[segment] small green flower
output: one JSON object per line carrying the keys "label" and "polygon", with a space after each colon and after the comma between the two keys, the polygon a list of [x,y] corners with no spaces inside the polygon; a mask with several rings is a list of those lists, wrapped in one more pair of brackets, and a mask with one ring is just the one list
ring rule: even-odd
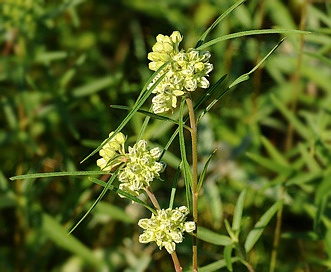
{"label": "small green flower", "polygon": [[185,222],[186,218],[189,213],[188,207],[182,206],[181,207],[173,209],[168,208],[168,209],[157,210],[155,215],[153,213],[150,219],[145,218],[139,220],[138,225],[145,230],[139,237],[139,243],[148,243],[154,241],[156,242],[160,249],[164,246],[170,255],[175,249],[177,244],[182,242],[184,238],[183,235],[184,232],[191,232],[195,230],[195,223],[191,221]]}
{"label": "small green flower", "polygon": [[165,62],[170,61],[168,65],[156,76],[149,86],[149,88],[159,79],[161,75],[165,75],[161,81],[153,90],[156,95],[152,100],[154,113],[164,113],[177,107],[177,97],[183,96],[187,92],[194,92],[198,87],[203,88],[209,88],[209,81],[206,79],[213,68],[213,65],[209,63],[210,56],[210,52],[201,52],[198,50],[191,48],[186,52],[183,50],[179,51],[178,47],[179,43],[182,39],[182,37],[178,31],[174,31],[171,36],[158,35],[156,44],[152,48],[153,52],[148,54],[148,59],[152,61],[149,65],[149,68],[154,71],[161,67]]}

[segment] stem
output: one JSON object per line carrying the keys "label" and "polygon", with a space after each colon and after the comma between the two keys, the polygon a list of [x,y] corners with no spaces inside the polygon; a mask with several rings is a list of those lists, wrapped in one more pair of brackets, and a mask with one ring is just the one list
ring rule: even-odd
{"label": "stem", "polygon": [[197,240],[198,213],[198,198],[197,185],[198,181],[197,166],[197,129],[195,115],[192,100],[189,95],[186,99],[189,115],[191,131],[192,151],[192,175],[193,179],[192,184],[192,193],[193,219],[195,223],[196,227],[193,233],[193,244],[192,253],[193,271],[198,271]]}
{"label": "stem", "polygon": [[171,256],[174,264],[175,270],[177,272],[182,272],[182,268],[180,264],[177,256],[176,251],[175,251],[171,253]]}
{"label": "stem", "polygon": [[147,186],[146,188],[145,186],[145,190],[148,196],[156,209],[159,210],[161,209],[159,204],[154,194],[151,190],[149,186]]}
{"label": "stem", "polygon": [[[282,205],[278,211],[277,214],[277,220],[275,230],[273,245],[273,248],[271,254],[270,267],[269,272],[274,272],[276,267],[277,255],[277,251],[279,243],[281,228],[282,219],[283,205]],[[281,199],[284,199],[285,191],[286,191],[285,187],[282,187],[281,192]]]}

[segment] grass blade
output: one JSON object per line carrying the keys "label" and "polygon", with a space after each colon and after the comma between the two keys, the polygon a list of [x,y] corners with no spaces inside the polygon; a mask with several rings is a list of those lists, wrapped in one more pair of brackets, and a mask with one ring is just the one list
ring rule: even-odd
{"label": "grass blade", "polygon": [[197,43],[195,47],[196,48],[198,48],[204,43],[205,39],[210,32],[226,17],[235,9],[246,1],[247,0],[242,0],[240,1],[239,1],[233,5],[218,17],[208,29],[202,34]]}
{"label": "grass blade", "polygon": [[217,38],[205,43],[195,49],[200,50],[202,50],[207,48],[208,47],[223,41],[231,39],[238,38],[246,36],[258,35],[275,34],[311,34],[311,32],[291,29],[264,29],[260,30],[252,30],[239,32],[222,36],[222,37]]}

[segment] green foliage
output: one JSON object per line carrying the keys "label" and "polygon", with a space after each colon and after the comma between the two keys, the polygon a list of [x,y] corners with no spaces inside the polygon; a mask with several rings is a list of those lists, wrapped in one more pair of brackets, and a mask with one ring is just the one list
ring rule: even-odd
{"label": "green foliage", "polygon": [[[171,260],[166,252],[151,254],[154,248],[138,244],[139,229],[133,226],[145,212],[141,207],[154,211],[149,203],[119,190],[114,176],[98,171],[95,161],[103,139],[112,131],[123,131],[132,143],[144,136],[152,145],[164,148],[163,159],[169,166],[162,175],[163,180],[152,185],[162,207],[175,206],[189,204],[192,179],[187,153],[191,147],[187,144],[188,116],[184,106],[172,116],[151,114],[147,105],[154,87],[146,89],[157,73],[151,74],[146,67],[146,56],[158,33],[169,35],[175,29],[184,34],[185,46],[211,50],[214,70],[210,77],[211,87],[193,94],[200,138],[199,160],[199,271],[300,271],[306,269],[317,272],[331,269],[330,195],[331,173],[330,131],[331,125],[331,69],[330,4],[304,1],[168,1],[26,1],[0,1],[0,125],[1,164],[0,173],[0,271],[7,271],[67,271],[74,267],[81,271],[106,268],[110,271],[172,271]],[[188,236],[177,250],[184,269],[190,266],[190,240]],[[278,254],[273,258],[274,235],[279,239]],[[118,198],[118,193],[131,200]],[[310,31],[305,36],[299,30]],[[287,35],[285,40],[278,34]]]}

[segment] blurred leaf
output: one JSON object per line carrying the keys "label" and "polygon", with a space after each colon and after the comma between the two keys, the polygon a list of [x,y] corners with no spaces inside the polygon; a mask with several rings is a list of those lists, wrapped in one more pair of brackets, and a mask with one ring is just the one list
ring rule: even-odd
{"label": "blurred leaf", "polygon": [[269,222],[276,213],[281,207],[283,205],[283,201],[278,201],[269,208],[261,217],[254,227],[248,234],[244,245],[245,251],[247,253],[252,249],[261,236],[265,228]]}
{"label": "blurred leaf", "polygon": [[112,204],[102,201],[101,200],[95,208],[94,211],[95,214],[103,214],[107,215],[111,217],[111,219],[127,223],[134,223],[134,222],[133,218],[126,213],[123,209],[116,206]]}
{"label": "blurred leaf", "polygon": [[[226,266],[226,261],[224,260],[219,260],[199,268],[199,271],[201,272],[205,272],[220,271],[219,269],[227,267]],[[231,258],[231,263],[234,263],[240,260],[238,257],[235,257]]]}
{"label": "blurred leaf", "polygon": [[42,230],[48,237],[50,239],[60,247],[65,249],[76,255],[80,256],[83,260],[93,265],[94,267],[99,268],[103,265],[103,260],[95,256],[95,254],[83,244],[73,236],[67,234],[67,230],[62,226],[55,220],[50,216],[44,213],[42,219]]}
{"label": "blurred leaf", "polygon": [[226,266],[229,271],[233,271],[232,262],[232,257],[231,259],[232,251],[232,244],[225,246],[224,249],[224,259],[226,263]]}
{"label": "blurred leaf", "polygon": [[232,230],[239,233],[239,231],[241,226],[241,222],[244,205],[246,193],[247,193],[247,190],[243,190],[240,194],[238,198],[233,216]]}
{"label": "blurred leaf", "polygon": [[253,160],[265,168],[266,168],[276,173],[287,175],[289,175],[292,171],[292,169],[284,166],[284,165],[277,163],[261,155],[250,153],[249,152],[245,154],[249,157],[249,158]]}
{"label": "blurred leaf", "polygon": [[230,237],[216,233],[208,229],[201,226],[198,226],[198,231],[197,233],[198,239],[202,240],[215,245],[228,246],[226,245],[232,244],[232,241]]}
{"label": "blurred leaf", "polygon": [[264,146],[273,160],[278,163],[278,164],[283,165],[287,168],[289,167],[289,164],[286,159],[275,147],[268,139],[263,136],[262,135],[261,140]]}

